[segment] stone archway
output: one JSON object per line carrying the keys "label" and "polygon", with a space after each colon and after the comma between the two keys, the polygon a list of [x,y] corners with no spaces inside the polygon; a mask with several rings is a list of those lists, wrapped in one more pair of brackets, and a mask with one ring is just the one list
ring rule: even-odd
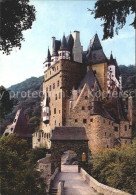
{"label": "stone archway", "polygon": [[53,132],[53,134],[51,140],[51,172],[53,173],[58,166],[61,172],[61,157],[65,151],[70,150],[75,151],[75,152],[77,155],[77,159],[79,167],[79,169],[84,166],[84,162],[82,162],[82,154],[85,153],[86,155],[86,163],[88,160],[88,139],[84,127],[56,127]]}

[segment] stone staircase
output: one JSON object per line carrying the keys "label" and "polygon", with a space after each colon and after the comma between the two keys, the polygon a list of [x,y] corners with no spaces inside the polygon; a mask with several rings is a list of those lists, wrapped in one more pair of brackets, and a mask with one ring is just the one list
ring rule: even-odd
{"label": "stone staircase", "polygon": [[50,188],[49,195],[57,195],[57,188],[52,188],[51,190]]}

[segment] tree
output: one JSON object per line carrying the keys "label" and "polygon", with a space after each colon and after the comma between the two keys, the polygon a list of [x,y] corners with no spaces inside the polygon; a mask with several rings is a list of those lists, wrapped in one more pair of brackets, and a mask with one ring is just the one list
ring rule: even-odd
{"label": "tree", "polygon": [[128,146],[123,144],[121,148],[117,147],[115,148],[102,150],[97,154],[93,156],[93,168],[88,172],[100,182],[106,185],[122,190],[128,192],[132,194],[136,194],[136,184],[135,186],[136,178],[135,174],[136,172],[136,140],[134,140],[132,144]]}
{"label": "tree", "polygon": [[1,23],[0,38],[0,50],[4,51],[3,52],[3,53],[10,54],[10,51],[11,53],[13,47],[18,47],[20,50],[21,46],[21,41],[25,40],[24,39],[22,31],[32,28],[32,24],[35,19],[35,10],[34,6],[30,5],[29,4],[29,0],[1,0],[0,3],[0,13],[1,11],[0,19]]}
{"label": "tree", "polygon": [[[45,188],[46,190],[46,185],[44,179],[40,177],[40,172],[36,170],[36,159],[37,159],[36,155],[37,153],[32,152],[26,140],[19,138],[17,135],[13,134],[6,137],[4,137],[0,138],[0,149],[1,147],[0,154],[0,158],[1,172],[0,176],[1,184],[1,193],[5,195],[19,195],[17,194],[24,195],[30,195],[28,194],[37,195],[41,195],[41,194],[45,195],[46,193]],[[34,157],[34,162],[33,160]]]}
{"label": "tree", "polygon": [[10,113],[12,111],[13,107],[17,102],[16,100],[12,98],[11,100],[10,95],[9,91],[8,91],[4,88],[6,87],[0,86],[0,118],[4,118],[6,114]]}
{"label": "tree", "polygon": [[134,15],[134,19],[130,25],[132,25],[136,30],[136,15],[135,17],[136,9],[136,4],[135,0],[98,0],[95,4],[94,10],[88,9],[90,12],[91,10],[91,14],[94,14],[94,18],[97,19],[99,18],[105,22],[102,24],[104,33],[103,38],[104,39],[111,38],[113,37],[115,32],[118,34],[119,29],[122,29],[126,23],[126,19],[128,15],[132,14]]}

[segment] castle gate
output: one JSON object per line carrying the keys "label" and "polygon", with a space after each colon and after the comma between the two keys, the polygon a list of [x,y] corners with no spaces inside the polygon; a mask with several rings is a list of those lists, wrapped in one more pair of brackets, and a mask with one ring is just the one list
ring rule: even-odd
{"label": "castle gate", "polygon": [[[82,167],[84,167],[85,164],[88,160],[88,139],[84,127],[55,127],[51,140],[51,171],[53,174],[55,170],[58,166],[61,172],[61,157],[65,151],[71,150],[75,152],[77,155],[77,159],[79,168]],[[84,157],[85,155],[85,159]]]}

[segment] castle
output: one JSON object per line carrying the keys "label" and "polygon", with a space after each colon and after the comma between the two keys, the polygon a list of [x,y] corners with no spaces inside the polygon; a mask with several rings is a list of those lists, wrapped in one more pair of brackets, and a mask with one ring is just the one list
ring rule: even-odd
{"label": "castle", "polygon": [[[51,138],[55,127],[67,126],[74,127],[85,127],[86,133],[89,139],[89,147],[93,154],[102,148],[111,148],[115,145],[130,144],[132,135],[132,128],[126,113],[122,99],[117,97],[110,97],[115,92],[119,93],[122,89],[122,81],[121,76],[117,62],[112,55],[108,59],[104,53],[104,52],[97,33],[92,39],[91,38],[87,51],[83,51],[83,47],[80,41],[80,31],[74,31],[74,34],[66,37],[63,35],[62,41],[58,40],[53,36],[52,39],[51,54],[49,48],[48,50],[47,57],[44,63],[43,99],[41,103],[42,108],[42,112],[41,114],[42,120],[39,131],[35,132],[32,139],[33,148],[38,147],[42,147],[51,148]],[[111,114],[113,113],[107,109],[101,95],[103,91],[107,93],[107,98],[111,103],[111,107],[115,105],[116,109],[115,110],[116,116]]]}

